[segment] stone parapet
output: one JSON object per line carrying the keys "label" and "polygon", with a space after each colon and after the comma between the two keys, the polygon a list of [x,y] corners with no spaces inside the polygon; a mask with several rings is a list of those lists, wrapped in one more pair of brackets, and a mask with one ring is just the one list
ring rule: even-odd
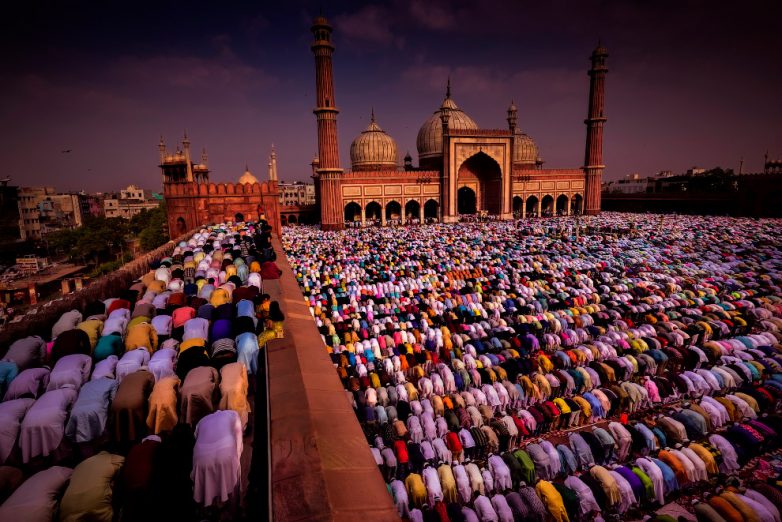
{"label": "stone parapet", "polygon": [[398,521],[399,517],[352,408],[303,297],[280,243],[276,236],[273,241],[282,275],[281,279],[264,281],[264,290],[279,302],[285,315],[285,338],[270,342],[268,346],[269,393],[271,430],[271,484],[274,521],[332,521],[339,522]]}

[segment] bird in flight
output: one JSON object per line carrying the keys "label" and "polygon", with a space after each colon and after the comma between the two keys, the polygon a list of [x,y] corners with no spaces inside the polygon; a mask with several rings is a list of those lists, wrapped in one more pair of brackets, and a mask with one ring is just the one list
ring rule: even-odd
{"label": "bird in flight", "polygon": [[64,154],[67,153],[71,153],[72,151],[72,149],[66,149],[68,150],[63,150],[60,152]]}

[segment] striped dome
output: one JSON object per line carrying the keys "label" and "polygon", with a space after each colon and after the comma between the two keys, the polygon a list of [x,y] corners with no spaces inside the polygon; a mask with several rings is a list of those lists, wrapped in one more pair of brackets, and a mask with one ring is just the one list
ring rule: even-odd
{"label": "striped dome", "polygon": [[419,163],[423,159],[442,157],[442,126],[441,115],[443,110],[449,111],[449,129],[477,129],[478,127],[476,123],[458,107],[448,94],[439,109],[432,114],[424,123],[420,129],[417,136],[417,147],[419,158]]}
{"label": "striped dome", "polygon": [[514,147],[513,162],[523,164],[534,165],[538,158],[538,149],[536,144],[530,136],[517,129],[514,138]]}
{"label": "striped dome", "polygon": [[382,169],[395,169],[397,165],[397,147],[395,141],[376,124],[373,112],[369,126],[351,143],[350,153],[352,168],[355,171]]}

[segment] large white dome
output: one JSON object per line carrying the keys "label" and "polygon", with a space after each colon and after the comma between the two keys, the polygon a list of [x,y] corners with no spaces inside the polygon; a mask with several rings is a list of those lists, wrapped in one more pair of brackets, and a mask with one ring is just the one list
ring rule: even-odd
{"label": "large white dome", "polygon": [[373,113],[368,127],[352,142],[350,150],[351,163],[353,171],[397,168],[397,147],[395,141],[377,125]]}
{"label": "large white dome", "polygon": [[436,158],[442,156],[442,126],[441,115],[444,109],[449,112],[449,129],[477,129],[478,127],[476,123],[458,107],[448,94],[439,109],[432,114],[426,121],[419,130],[416,143],[420,162],[429,158]]}

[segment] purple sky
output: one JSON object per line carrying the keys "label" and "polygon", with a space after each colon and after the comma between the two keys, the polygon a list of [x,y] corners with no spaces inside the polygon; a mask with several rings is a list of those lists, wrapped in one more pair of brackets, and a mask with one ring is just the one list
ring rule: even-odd
{"label": "purple sky", "polygon": [[131,182],[156,190],[161,188],[157,143],[162,133],[172,149],[186,128],[196,151],[207,147],[213,181],[235,181],[247,164],[263,180],[270,146],[276,143],[282,180],[307,180],[316,145],[314,107],[314,70],[309,27],[320,6],[335,28],[335,79],[342,167],[349,168],[349,143],[366,126],[373,106],[379,124],[397,140],[400,157],[409,149],[417,165],[415,139],[419,127],[440,104],[450,74],[454,99],[482,128],[506,127],[505,112],[512,98],[519,109],[519,126],[536,140],[547,167],[579,167],[583,159],[588,87],[588,56],[599,38],[609,48],[604,156],[609,180],[635,171],[647,175],[666,168],[679,172],[692,166],[737,168],[743,155],[745,171],[759,171],[765,150],[782,157],[782,41],[778,38],[781,2],[646,2],[566,2],[393,0],[370,2],[235,2],[227,3],[117,2],[21,2],[0,20],[0,54],[4,70],[0,91],[0,158],[14,185],[54,185],[61,190],[115,190]]}

